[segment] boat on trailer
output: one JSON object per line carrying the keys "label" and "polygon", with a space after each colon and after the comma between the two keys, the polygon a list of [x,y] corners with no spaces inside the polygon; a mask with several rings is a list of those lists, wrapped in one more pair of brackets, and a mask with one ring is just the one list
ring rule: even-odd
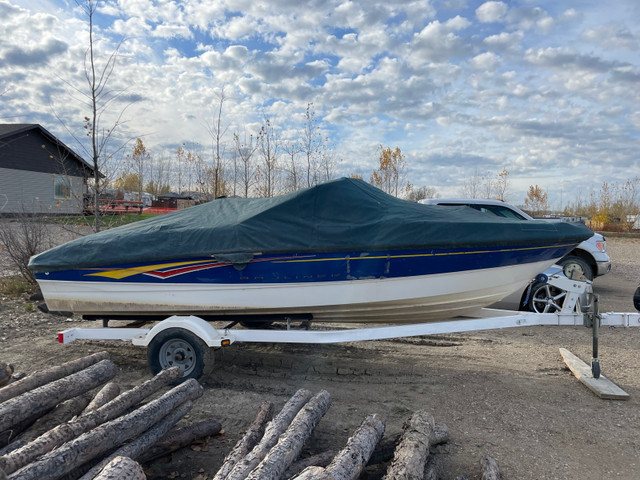
{"label": "boat on trailer", "polygon": [[444,208],[397,199],[360,180],[345,178],[277,197],[260,199],[224,198],[176,212],[80,238],[32,257],[30,264],[50,310],[69,311],[93,318],[111,319],[130,318],[162,319],[174,315],[194,315],[206,319],[267,321],[276,318],[305,318],[323,322],[420,323],[441,320],[474,312],[501,299],[519,289],[593,233],[582,224],[527,222],[488,216],[467,207]]}

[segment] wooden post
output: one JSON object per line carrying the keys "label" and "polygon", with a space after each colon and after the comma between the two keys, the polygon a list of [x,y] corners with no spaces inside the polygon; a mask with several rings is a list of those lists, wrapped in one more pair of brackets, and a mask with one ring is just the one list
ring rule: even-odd
{"label": "wooden post", "polygon": [[421,410],[415,412],[405,424],[403,427],[403,434],[400,443],[396,449],[393,460],[382,480],[422,480],[426,461],[429,454],[430,439],[433,435],[435,424],[433,417],[426,411]]}
{"label": "wooden post", "polygon": [[237,463],[247,455],[258,443],[264,434],[267,422],[271,419],[273,412],[273,403],[269,402],[263,402],[260,407],[257,415],[246,431],[244,436],[239,440],[230,452],[225,458],[221,467],[212,479],[215,480],[224,480],[229,473]]}
{"label": "wooden post", "polygon": [[190,379],[166,393],[159,398],[150,402],[126,415],[101,425],[50,452],[12,474],[12,480],[55,480],[81,465],[136,437],[156,423],[179,405],[202,395],[203,389],[195,379]]}
{"label": "wooden post", "polygon": [[[0,431],[8,429],[22,420],[45,412],[61,402],[90,390],[114,377],[116,373],[116,366],[109,360],[103,360],[85,369],[16,396],[0,404]],[[11,384],[6,388],[11,388]]]}
{"label": "wooden post", "polygon": [[278,480],[298,456],[305,442],[309,437],[317,424],[327,411],[331,403],[330,394],[325,390],[321,390],[299,411],[284,434],[282,434],[277,443],[267,454],[260,464],[247,476],[247,480]]}
{"label": "wooden post", "polygon": [[98,409],[64,424],[60,425],[44,434],[26,445],[0,458],[0,468],[9,474],[28,464],[38,457],[71,440],[102,423],[113,419],[168,384],[182,377],[182,369],[178,367],[172,367],[159,373],[151,379],[122,394]]}
{"label": "wooden post", "polygon": [[296,415],[304,405],[311,397],[311,392],[305,389],[300,389],[294,394],[284,406],[278,415],[267,425],[264,435],[258,444],[240,461],[235,465],[226,477],[227,480],[244,480],[247,476],[264,458],[268,452],[278,441],[279,436],[286,430]]}
{"label": "wooden post", "polygon": [[33,389],[75,373],[101,361],[109,358],[108,352],[103,351],[78,359],[44,370],[35,372],[18,381],[13,382],[0,390],[0,403],[4,402],[16,396]]}

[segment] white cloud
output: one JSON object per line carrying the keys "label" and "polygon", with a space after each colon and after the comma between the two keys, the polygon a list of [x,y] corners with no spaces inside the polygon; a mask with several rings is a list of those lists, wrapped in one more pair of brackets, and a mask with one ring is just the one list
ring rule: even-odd
{"label": "white cloud", "polygon": [[504,17],[508,10],[508,5],[500,1],[490,1],[486,2],[476,9],[476,16],[479,21],[483,23],[499,22],[503,20]]}
{"label": "white cloud", "polygon": [[472,67],[477,70],[490,71],[494,70],[500,62],[500,58],[495,54],[491,52],[485,52],[474,57],[470,62]]}

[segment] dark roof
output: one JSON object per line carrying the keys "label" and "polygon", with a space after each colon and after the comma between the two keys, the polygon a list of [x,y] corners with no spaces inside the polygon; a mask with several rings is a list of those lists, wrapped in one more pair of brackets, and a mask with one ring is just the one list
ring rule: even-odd
{"label": "dark roof", "polygon": [[52,142],[58,145],[67,151],[73,160],[77,161],[83,168],[88,170],[92,176],[94,170],[92,165],[81,157],[73,150],[67,146],[59,139],[39,124],[0,124],[0,145],[2,144],[2,140],[7,137],[32,130],[38,130],[43,136],[48,138]]}

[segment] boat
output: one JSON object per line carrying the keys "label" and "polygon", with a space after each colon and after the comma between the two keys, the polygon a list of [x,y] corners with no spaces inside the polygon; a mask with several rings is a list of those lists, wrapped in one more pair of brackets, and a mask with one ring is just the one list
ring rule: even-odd
{"label": "boat", "polygon": [[343,178],[273,198],[221,198],[201,205],[79,238],[32,257],[29,263],[50,310],[69,311],[96,319],[140,318],[159,319],[172,315],[193,315],[214,320],[272,320],[276,318],[303,318],[321,322],[422,323],[465,315],[496,302],[525,285],[593,233],[585,225],[514,220],[486,215],[465,206],[444,208],[397,199],[359,179]]}

